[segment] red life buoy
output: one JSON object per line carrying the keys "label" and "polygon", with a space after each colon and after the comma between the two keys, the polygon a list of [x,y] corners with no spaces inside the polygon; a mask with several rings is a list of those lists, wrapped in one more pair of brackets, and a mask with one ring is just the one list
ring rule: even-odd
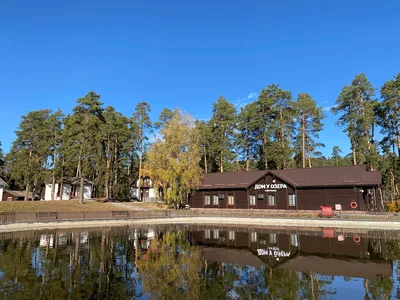
{"label": "red life buoy", "polygon": [[358,206],[356,202],[354,202],[354,201],[350,203],[350,207],[354,209],[358,207],[356,206]]}
{"label": "red life buoy", "polygon": [[360,238],[359,236],[355,236],[354,235],[353,240],[355,243],[359,243],[361,239]]}

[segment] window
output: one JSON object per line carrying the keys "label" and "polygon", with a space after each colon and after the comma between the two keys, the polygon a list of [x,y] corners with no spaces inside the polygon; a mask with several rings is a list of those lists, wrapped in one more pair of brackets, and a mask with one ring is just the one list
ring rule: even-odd
{"label": "window", "polygon": [[234,205],[234,196],[232,195],[228,195],[228,205]]}
{"label": "window", "polygon": [[296,206],[296,196],[295,194],[291,194],[289,195],[288,196],[288,205],[291,206]]}
{"label": "window", "polygon": [[257,242],[257,232],[251,232],[251,242]]}
{"label": "window", "polygon": [[264,198],[264,194],[258,194],[257,196],[258,200],[263,200]]}
{"label": "window", "polygon": [[213,230],[213,239],[219,239],[219,230]]}
{"label": "window", "polygon": [[275,200],[275,195],[268,195],[268,205],[270,206],[274,206],[276,205]]}
{"label": "window", "polygon": [[213,195],[213,205],[218,205],[219,201],[218,203],[219,200],[218,195]]}
{"label": "window", "polygon": [[271,233],[269,236],[269,243],[272,244],[276,244],[277,242],[277,237],[276,233]]}
{"label": "window", "polygon": [[297,247],[298,245],[298,235],[296,234],[291,234],[291,245]]}
{"label": "window", "polygon": [[205,239],[210,239],[211,237],[211,230],[207,229],[206,231],[205,229]]}
{"label": "window", "polygon": [[229,231],[228,234],[228,239],[231,240],[235,240],[235,231]]}
{"label": "window", "polygon": [[255,196],[256,195],[249,195],[249,205],[256,205]]}
{"label": "window", "polygon": [[204,204],[206,205],[210,205],[211,201],[210,200],[210,195],[205,195],[205,199]]}

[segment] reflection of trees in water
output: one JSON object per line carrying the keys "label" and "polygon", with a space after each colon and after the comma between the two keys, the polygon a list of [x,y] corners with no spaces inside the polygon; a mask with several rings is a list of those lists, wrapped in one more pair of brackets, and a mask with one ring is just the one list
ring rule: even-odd
{"label": "reflection of trees in water", "polygon": [[137,264],[141,278],[143,282],[143,287],[145,291],[156,299],[197,299],[199,292],[199,284],[200,254],[199,250],[189,244],[183,232],[173,232],[164,234],[160,241],[154,240],[150,245],[149,250]]}
{"label": "reflection of trees in water", "polygon": [[[157,299],[226,299],[230,298],[247,299],[321,299],[328,298],[333,294],[332,287],[333,277],[312,273],[300,273],[285,269],[272,268],[265,266],[258,268],[204,260],[201,257],[201,248],[189,244],[184,231],[157,233],[150,240],[146,235],[132,229],[126,228],[117,230],[103,229],[91,233],[76,230],[65,232],[50,231],[46,233],[41,232],[39,236],[0,239],[0,287],[3,298],[26,299],[39,298],[68,299],[123,299],[127,298],[134,299],[141,296],[145,293]],[[390,277],[379,276],[376,280],[364,280],[365,299],[390,299],[394,284]],[[396,260],[400,258],[400,244],[392,239],[385,244],[389,258]],[[400,268],[396,262],[395,267],[396,276],[400,279]]]}

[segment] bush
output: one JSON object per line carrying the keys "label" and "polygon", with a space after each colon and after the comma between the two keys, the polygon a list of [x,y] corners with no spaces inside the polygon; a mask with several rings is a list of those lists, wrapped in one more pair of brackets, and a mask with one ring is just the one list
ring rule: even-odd
{"label": "bush", "polygon": [[396,201],[386,203],[386,209],[390,212],[399,212],[400,210],[400,200],[396,200]]}

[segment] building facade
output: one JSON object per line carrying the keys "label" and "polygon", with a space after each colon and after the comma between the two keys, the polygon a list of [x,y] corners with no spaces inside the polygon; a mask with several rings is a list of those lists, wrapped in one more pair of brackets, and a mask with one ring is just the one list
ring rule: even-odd
{"label": "building facade", "polygon": [[[74,178],[64,179],[62,186],[58,183],[55,184],[55,192],[54,190],[55,195],[54,200],[69,200],[78,198],[80,193],[80,178],[72,177]],[[92,199],[93,187],[94,183],[84,178],[84,199]],[[42,194],[40,198],[47,201],[51,199],[52,183],[49,184],[45,184]]]}
{"label": "building facade", "polygon": [[2,201],[3,197],[3,193],[6,186],[7,185],[5,181],[0,178],[0,201]]}
{"label": "building facade", "polygon": [[191,194],[189,202],[191,208],[253,209],[298,210],[318,210],[323,206],[330,206],[338,210],[379,210],[382,206],[379,190],[382,178],[380,171],[367,171],[365,165],[349,166],[300,169],[274,170],[222,173],[205,173],[201,186]]}

